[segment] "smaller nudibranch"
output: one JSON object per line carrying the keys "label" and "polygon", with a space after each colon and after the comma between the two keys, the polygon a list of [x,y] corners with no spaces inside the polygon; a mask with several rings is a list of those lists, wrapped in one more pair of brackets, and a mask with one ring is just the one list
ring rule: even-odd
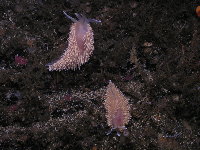
{"label": "smaller nudibranch", "polygon": [[117,130],[117,135],[120,135],[120,132],[126,132],[126,128],[125,126],[129,121],[131,116],[130,113],[130,106],[127,99],[119,89],[110,81],[107,88],[106,93],[105,101],[104,103],[106,110],[106,116],[108,125],[112,128],[110,132],[107,134],[110,134],[114,128],[115,129]]}
{"label": "smaller nudibranch", "polygon": [[94,19],[92,19],[86,18],[84,15],[75,13],[75,14],[78,19],[78,20],[75,19],[68,15],[64,12],[65,16],[69,19],[73,21],[73,23],[70,28],[70,31],[68,41],[68,46],[63,55],[56,61],[46,65],[49,67],[49,71],[57,70],[60,71],[65,69],[67,70],[71,69],[76,70],[74,69],[79,68],[80,70],[80,66],[88,61],[93,52],[94,48],[94,42],[93,31],[89,23],[92,22],[98,23],[102,22]]}

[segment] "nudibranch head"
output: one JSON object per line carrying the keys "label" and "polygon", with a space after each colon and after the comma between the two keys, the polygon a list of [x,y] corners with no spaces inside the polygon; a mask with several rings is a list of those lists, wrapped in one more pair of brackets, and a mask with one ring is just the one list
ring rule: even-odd
{"label": "nudibranch head", "polygon": [[71,69],[75,70],[76,68],[80,68],[80,66],[88,61],[93,52],[94,48],[94,44],[93,31],[89,23],[91,22],[100,23],[101,21],[93,19],[87,18],[84,15],[75,13],[77,19],[74,18],[70,16],[65,12],[63,12],[65,16],[69,19],[73,21],[73,23],[71,26],[68,41],[68,46],[63,55],[58,60],[53,63],[51,63],[48,65],[49,69],[49,71],[56,70],[60,71],[64,69],[68,70]]}
{"label": "nudibranch head", "polygon": [[73,21],[75,23],[79,21],[79,22],[84,23],[88,23],[92,22],[97,23],[101,23],[101,21],[99,20],[88,18],[85,17],[85,15],[76,13],[75,14],[78,20],[77,20],[74,18],[70,16],[64,11],[63,10],[64,15],[69,19]]}

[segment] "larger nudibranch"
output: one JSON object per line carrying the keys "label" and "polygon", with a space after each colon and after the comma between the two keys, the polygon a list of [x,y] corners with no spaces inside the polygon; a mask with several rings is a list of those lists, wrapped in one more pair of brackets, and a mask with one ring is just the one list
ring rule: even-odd
{"label": "larger nudibranch", "polygon": [[125,126],[129,121],[131,116],[130,113],[130,106],[127,99],[126,99],[121,91],[110,81],[107,88],[106,92],[106,96],[104,104],[107,112],[106,116],[108,125],[113,128],[110,130],[116,129],[119,136],[121,134],[117,131],[125,131],[126,127]]}
{"label": "larger nudibranch", "polygon": [[78,20],[75,19],[68,15],[64,12],[65,16],[73,21],[73,23],[71,26],[68,41],[68,46],[63,55],[56,61],[50,64],[48,64],[49,70],[50,71],[56,70],[60,71],[64,69],[69,70],[67,69],[71,69],[76,70],[74,69],[79,68],[80,70],[80,66],[88,61],[90,56],[92,55],[94,49],[94,45],[93,31],[89,23],[91,22],[95,22],[99,23],[100,21],[93,19],[89,19],[82,15],[80,15],[76,13],[75,14],[78,19]]}

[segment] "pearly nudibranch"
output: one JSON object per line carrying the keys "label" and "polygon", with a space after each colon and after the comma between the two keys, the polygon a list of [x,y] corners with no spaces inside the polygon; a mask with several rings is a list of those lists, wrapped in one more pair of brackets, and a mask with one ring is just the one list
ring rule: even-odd
{"label": "pearly nudibranch", "polygon": [[63,55],[56,61],[47,65],[50,71],[56,70],[59,71],[66,69],[67,70],[71,69],[76,70],[74,69],[79,68],[80,70],[80,66],[88,61],[93,52],[94,48],[94,42],[93,31],[89,23],[92,22],[98,23],[102,22],[94,19],[92,19],[86,18],[84,15],[75,13],[76,16],[78,20],[75,19],[68,15],[64,12],[65,16],[71,20],[73,21],[73,23],[70,28],[70,31],[68,41],[68,46]]}
{"label": "pearly nudibranch", "polygon": [[107,87],[105,100],[104,104],[106,109],[106,116],[108,125],[111,127],[111,131],[107,134],[110,134],[111,133],[113,129],[117,130],[117,135],[120,135],[120,132],[123,132],[125,136],[126,132],[127,133],[125,125],[129,122],[131,116],[130,113],[130,105],[128,102],[128,100],[118,88],[110,81]]}

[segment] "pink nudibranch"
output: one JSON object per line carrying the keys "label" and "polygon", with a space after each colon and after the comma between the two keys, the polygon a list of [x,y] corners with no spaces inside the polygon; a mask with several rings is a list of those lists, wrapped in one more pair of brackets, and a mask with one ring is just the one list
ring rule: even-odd
{"label": "pink nudibranch", "polygon": [[110,80],[106,90],[106,94],[104,103],[106,110],[106,116],[108,125],[113,128],[111,130],[107,135],[111,133],[113,129],[117,130],[117,134],[120,135],[120,132],[123,132],[124,135],[128,133],[125,126],[129,121],[131,117],[130,110],[130,105],[128,101],[128,100],[118,88],[117,88]]}
{"label": "pink nudibranch", "polygon": [[79,68],[80,70],[80,66],[88,61],[93,52],[94,48],[94,42],[93,31],[89,23],[92,22],[100,23],[102,21],[100,21],[93,19],[86,18],[84,15],[75,13],[75,14],[78,19],[78,20],[75,19],[68,15],[64,12],[65,16],[73,21],[73,23],[70,28],[70,31],[68,41],[68,46],[63,55],[56,61],[46,65],[49,67],[49,71],[57,70],[60,71],[65,69],[67,70],[71,69],[76,70],[74,69]]}

